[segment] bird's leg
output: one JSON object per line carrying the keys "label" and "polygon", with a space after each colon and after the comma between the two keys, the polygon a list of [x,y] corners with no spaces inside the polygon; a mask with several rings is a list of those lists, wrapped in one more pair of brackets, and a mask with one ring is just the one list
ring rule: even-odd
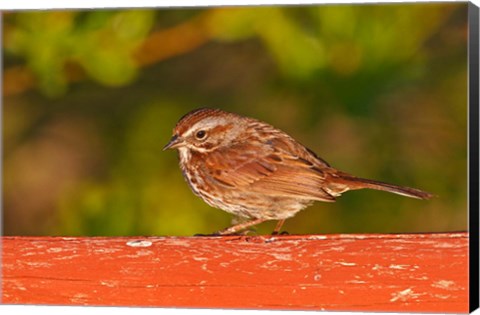
{"label": "bird's leg", "polygon": [[244,222],[231,226],[223,230],[217,232],[216,235],[227,235],[234,234],[251,226],[253,226],[261,223],[267,220],[263,219],[255,219],[248,221]]}
{"label": "bird's leg", "polygon": [[[284,232],[280,233],[280,231],[285,221],[285,219],[281,219],[283,220],[279,220],[273,232],[272,231],[272,235],[284,234],[282,233]],[[288,234],[287,232],[286,234]]]}

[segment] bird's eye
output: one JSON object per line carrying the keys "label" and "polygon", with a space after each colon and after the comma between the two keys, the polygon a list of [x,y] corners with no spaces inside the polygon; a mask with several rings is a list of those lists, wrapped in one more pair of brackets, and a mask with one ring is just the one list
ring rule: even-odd
{"label": "bird's eye", "polygon": [[205,138],[206,134],[207,133],[203,130],[199,130],[201,131],[198,131],[195,135],[196,138],[200,140],[204,138]]}

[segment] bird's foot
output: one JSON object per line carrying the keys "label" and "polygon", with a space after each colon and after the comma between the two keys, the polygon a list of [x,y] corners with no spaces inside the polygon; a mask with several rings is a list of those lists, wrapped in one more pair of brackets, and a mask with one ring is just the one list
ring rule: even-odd
{"label": "bird's foot", "polygon": [[239,236],[256,235],[256,231],[253,229],[248,229],[244,230],[231,233],[226,233],[226,231],[224,230],[217,231],[210,234],[202,234],[200,233],[194,234],[194,237],[205,237],[224,236]]}
{"label": "bird's foot", "polygon": [[197,233],[192,236],[196,237],[207,237],[218,236],[222,235],[217,232],[215,232],[210,234],[205,234]]}
{"label": "bird's foot", "polygon": [[270,234],[273,236],[282,235],[290,235],[288,231],[284,231],[280,232],[276,231],[274,231]]}

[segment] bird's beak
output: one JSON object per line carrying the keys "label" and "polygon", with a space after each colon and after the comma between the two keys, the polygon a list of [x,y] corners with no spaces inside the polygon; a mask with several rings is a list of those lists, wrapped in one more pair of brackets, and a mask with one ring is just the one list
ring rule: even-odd
{"label": "bird's beak", "polygon": [[183,140],[184,139],[180,138],[176,133],[164,147],[163,150],[172,149],[174,149],[179,147],[183,144]]}

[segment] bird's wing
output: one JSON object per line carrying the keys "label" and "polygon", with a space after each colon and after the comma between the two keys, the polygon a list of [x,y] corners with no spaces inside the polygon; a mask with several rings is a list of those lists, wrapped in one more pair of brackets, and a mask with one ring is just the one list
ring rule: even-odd
{"label": "bird's wing", "polygon": [[205,161],[206,169],[211,179],[232,189],[246,190],[272,196],[278,196],[300,198],[325,201],[332,201],[336,199],[321,188],[326,176],[322,169],[306,159],[273,146],[267,146],[261,151],[251,144],[243,144],[238,146],[216,151],[209,153]]}

